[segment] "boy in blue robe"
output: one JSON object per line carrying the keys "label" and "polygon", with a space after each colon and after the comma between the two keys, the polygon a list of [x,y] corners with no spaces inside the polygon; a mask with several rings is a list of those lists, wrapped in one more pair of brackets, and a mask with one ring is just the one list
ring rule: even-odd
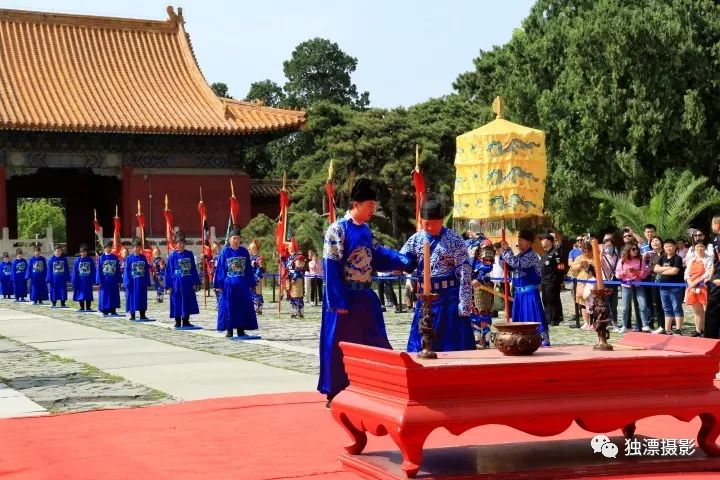
{"label": "boy in blue robe", "polygon": [[257,315],[262,315],[262,311],[264,303],[262,284],[262,280],[265,273],[265,262],[264,258],[260,253],[260,243],[255,239],[248,245],[248,250],[250,254],[251,262],[255,275],[256,286],[254,292],[254,298],[255,310]]}
{"label": "boy in blue robe", "polygon": [[93,287],[96,278],[95,265],[94,259],[88,257],[88,247],[84,244],[80,244],[80,256],[75,259],[71,280],[73,291],[73,301],[79,302],[81,312],[90,312],[93,299]]}
{"label": "boy in blue robe", "polygon": [[[476,346],[470,317],[473,307],[473,300],[471,282],[471,269],[466,245],[461,236],[454,231],[443,226],[445,213],[440,201],[429,195],[421,207],[421,220],[422,230],[412,235],[400,251],[401,254],[412,253],[419,260],[416,271],[419,293],[422,293],[424,262],[431,262],[430,272],[432,292],[438,294],[438,298],[431,303],[431,313],[432,323],[435,333],[431,348],[435,351],[448,351],[475,350]],[[418,352],[422,350],[420,327],[423,302],[419,299],[415,308],[407,348],[408,352]],[[424,241],[430,243],[430,259],[423,258]]]}
{"label": "boy in blue robe", "polygon": [[96,282],[98,286],[98,310],[102,312],[104,316],[113,315],[117,315],[117,310],[120,306],[120,297],[119,288],[122,281],[119,258],[112,251],[113,244],[112,240],[106,240],[104,246],[104,253],[99,257],[96,273]]}
{"label": "boy in blue robe", "polygon": [[305,258],[302,254],[298,254],[294,258],[292,266],[288,273],[289,286],[290,296],[289,300],[293,310],[292,318],[304,318],[304,299],[305,291],[304,287],[305,279]]}
{"label": "boy in blue robe", "polygon": [[494,290],[493,283],[489,278],[494,265],[495,251],[489,240],[484,240],[482,243],[473,249],[472,259],[472,280],[474,303],[473,313],[471,317],[472,324],[475,336],[475,341],[478,348],[489,348],[491,331],[490,327],[492,323],[492,316],[493,294],[483,290],[482,287],[486,289]]}
{"label": "boy in blue robe", "polygon": [[3,256],[2,261],[0,264],[0,291],[2,294],[4,299],[10,299],[13,294],[13,283],[12,279],[13,275],[12,263],[9,258],[9,254],[7,252],[3,252]]}
{"label": "boy in blue robe", "polygon": [[63,254],[63,250],[61,246],[56,246],[53,257],[52,255],[48,262],[47,275],[46,280],[49,287],[49,295],[53,307],[57,307],[57,301],[61,301],[61,307],[66,307],[67,295],[67,282],[70,281],[70,271],[66,256]]}
{"label": "boy in blue robe", "polygon": [[152,276],[154,286],[156,293],[156,301],[161,304],[164,300],[164,293],[168,284],[165,282],[166,272],[166,261],[162,257],[161,253],[158,247],[156,247],[153,253]]}
{"label": "boy in blue robe", "polygon": [[190,315],[199,313],[195,287],[200,285],[200,279],[193,254],[185,249],[186,238],[184,233],[179,230],[175,233],[176,250],[170,253],[167,260],[164,283],[170,295],[170,309],[169,316],[175,320],[175,327],[190,327],[194,326],[189,322]]}
{"label": "boy in blue robe", "polygon": [[136,311],[140,311],[140,319],[146,320],[147,300],[147,287],[151,286],[150,275],[150,268],[146,258],[143,253],[141,239],[135,238],[133,242],[134,249],[133,253],[127,256],[125,262],[125,267],[123,273],[123,283],[125,288],[126,300],[126,311],[130,313],[130,319],[134,320]]}
{"label": "boy in blue robe", "polygon": [[532,248],[535,237],[534,232],[524,229],[518,233],[518,243],[519,253],[514,255],[506,241],[501,242],[502,253],[500,261],[506,263],[510,272],[514,289],[514,298],[512,306],[512,322],[539,322],[538,331],[543,338],[542,346],[550,346],[549,330],[547,320],[543,310],[540,294],[541,276],[541,270],[540,257]]}
{"label": "boy in blue robe", "polygon": [[325,233],[323,257],[326,280],[323,302],[320,341],[320,375],[317,389],[328,397],[328,402],[348,385],[348,378],[344,368],[339,342],[343,341],[390,349],[379,298],[371,288],[373,271],[394,271],[399,270],[412,271],[415,265],[415,258],[413,254],[402,255],[378,244],[366,222],[374,215],[377,193],[371,182],[365,178],[358,179],[352,189],[350,210],[346,216],[332,224]]}
{"label": "boy in blue robe", "polygon": [[214,280],[214,287],[219,294],[223,325],[218,322],[218,329],[224,328],[227,332],[226,337],[231,338],[233,334],[235,328],[239,337],[245,336],[245,330],[254,330],[258,329],[257,319],[254,307],[254,297],[255,277],[252,266],[249,253],[245,248],[240,245],[241,239],[241,229],[233,229],[230,234],[229,244],[224,247],[220,254]]}
{"label": "boy in blue robe", "polygon": [[47,272],[47,261],[41,254],[41,250],[40,246],[35,246],[33,257],[31,257],[28,263],[28,268],[26,272],[26,279],[30,280],[30,299],[33,303],[33,305],[38,305],[43,303],[43,301],[48,299],[48,292],[46,280]]}
{"label": "boy in blue robe", "polygon": [[27,280],[26,278],[28,263],[23,257],[23,253],[21,248],[16,249],[16,258],[12,263],[13,286],[13,290],[16,302],[26,302],[27,290]]}

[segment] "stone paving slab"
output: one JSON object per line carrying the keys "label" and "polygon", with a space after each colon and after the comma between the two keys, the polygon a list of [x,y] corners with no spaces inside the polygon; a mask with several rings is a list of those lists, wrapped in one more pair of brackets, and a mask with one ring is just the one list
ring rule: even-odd
{"label": "stone paving slab", "polygon": [[316,382],[314,376],[186,348],[143,338],[139,338],[39,315],[16,319],[14,310],[0,308],[0,334],[37,349],[88,364],[138,383],[163,391],[178,399],[199,399],[226,396],[313,390]]}
{"label": "stone paving slab", "polygon": [[7,418],[48,415],[48,411],[40,405],[31,400],[21,393],[11,388],[3,383],[0,383],[0,418]]}
{"label": "stone paving slab", "polygon": [[[5,416],[16,416],[26,414],[45,414],[49,412],[69,412],[105,408],[133,407],[167,402],[173,400],[162,392],[109,374],[89,365],[43,351],[5,337],[0,337],[0,380],[13,389],[5,388],[1,392],[18,392],[18,395],[8,393],[4,398],[0,398],[0,412]],[[29,403],[20,399],[19,395],[23,396]]]}

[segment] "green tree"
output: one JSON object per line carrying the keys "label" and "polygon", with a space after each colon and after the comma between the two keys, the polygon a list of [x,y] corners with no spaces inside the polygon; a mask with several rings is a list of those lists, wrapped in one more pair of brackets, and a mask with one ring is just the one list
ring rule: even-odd
{"label": "green tree", "polygon": [[363,175],[375,180],[379,188],[380,210],[372,222],[378,234],[388,234],[395,243],[401,242],[405,235],[414,231],[414,191],[412,187],[411,172],[415,164],[415,143],[421,146],[421,166],[431,190],[444,194],[450,208],[454,176],[455,136],[483,123],[487,115],[487,110],[456,95],[434,99],[407,109],[372,109],[361,111],[322,102],[308,109],[307,138],[312,138],[311,153],[302,156],[292,164],[293,173],[306,182],[295,194],[296,208],[321,211],[329,160],[334,158],[336,193],[336,204],[340,210],[348,205],[350,187],[354,178]]}
{"label": "green tree", "polygon": [[324,100],[343,105],[347,105],[363,108],[369,104],[369,92],[358,93],[357,88],[351,79],[351,75],[357,68],[357,59],[347,54],[335,43],[323,38],[314,38],[298,45],[292,53],[291,58],[283,63],[283,70],[287,80],[284,87],[289,102],[295,106],[307,107],[318,101]]}
{"label": "green tree", "polygon": [[612,220],[591,196],[599,184],[612,192],[627,192],[641,204],[649,201],[653,179],[662,177],[665,171],[679,161],[695,174],[707,176],[715,186],[720,181],[718,131],[720,127],[720,105],[717,101],[720,70],[720,4],[713,0],[674,0],[663,2],[600,0],[539,0],[507,44],[481,54],[475,61],[475,71],[460,75],[454,85],[463,96],[485,105],[496,95],[504,95],[508,108],[507,115],[511,120],[547,131],[548,175],[546,207],[560,227],[571,232],[605,227]]}
{"label": "green tree", "polygon": [[242,230],[243,243],[247,246],[253,239],[257,239],[261,246],[260,253],[266,258],[266,270],[271,273],[277,273],[277,262],[274,260],[276,223],[264,214],[259,214],[251,219],[249,223]]}
{"label": "green tree", "polygon": [[594,197],[606,203],[612,210],[612,215],[620,225],[632,227],[635,231],[640,232],[644,224],[651,223],[657,227],[657,234],[662,238],[680,238],[685,236],[693,220],[709,208],[720,206],[720,192],[713,186],[708,187],[708,179],[704,177],[696,177],[688,170],[680,171],[673,169],[668,172],[667,176],[655,183],[649,204],[638,206],[630,194],[620,194],[605,190],[594,193]]}
{"label": "green tree", "polygon": [[261,81],[252,83],[248,93],[245,98],[246,101],[258,100],[262,100],[266,106],[277,107],[285,103],[286,99],[286,96],[281,87],[277,84],[268,79]]}
{"label": "green tree", "polygon": [[211,90],[212,89],[216,96],[226,98],[232,99],[233,97],[229,95],[229,92],[227,84],[221,82],[217,82],[210,85]]}
{"label": "green tree", "polygon": [[25,239],[34,239],[37,234],[41,238],[45,238],[46,230],[50,226],[53,230],[53,240],[59,242],[66,242],[66,222],[64,209],[60,201],[56,199],[36,198],[27,198],[18,200],[18,237]]}

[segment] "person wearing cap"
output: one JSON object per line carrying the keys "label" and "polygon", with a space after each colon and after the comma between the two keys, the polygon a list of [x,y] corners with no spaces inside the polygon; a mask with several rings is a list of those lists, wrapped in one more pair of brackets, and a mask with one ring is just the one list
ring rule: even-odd
{"label": "person wearing cap", "polygon": [[254,272],[256,285],[254,291],[254,302],[256,314],[261,315],[264,302],[262,287],[262,281],[265,271],[265,262],[264,258],[260,253],[260,244],[256,238],[248,245],[248,250],[250,255],[251,263]]}
{"label": "person wearing cap", "polygon": [[26,272],[26,279],[30,281],[30,287],[29,296],[34,305],[38,305],[43,304],[43,301],[48,300],[48,292],[46,280],[47,272],[47,262],[45,258],[41,253],[41,247],[37,244],[34,248],[34,252],[28,263],[28,268]]}
{"label": "person wearing cap", "polygon": [[218,331],[227,330],[226,337],[231,338],[233,334],[233,330],[237,330],[237,334],[240,338],[246,335],[245,330],[254,330],[258,329],[257,319],[254,306],[254,298],[255,276],[252,266],[249,251],[241,245],[241,230],[237,228],[230,231],[229,242],[220,253],[214,280],[214,287],[219,294],[220,302],[219,310],[222,309],[222,315],[218,315]]}
{"label": "person wearing cap", "polygon": [[57,307],[57,302],[61,301],[61,307],[66,307],[67,295],[67,282],[70,281],[70,271],[66,256],[63,253],[62,246],[57,245],[54,250],[54,254],[50,258],[48,262],[46,281],[49,288],[49,296],[53,307]]}
{"label": "person wearing cap", "polygon": [[[442,203],[436,196],[428,195],[421,207],[421,220],[422,230],[412,235],[400,250],[401,254],[412,253],[418,260],[415,272],[418,282],[418,294],[422,294],[424,264],[430,261],[430,269],[432,293],[438,294],[438,298],[431,304],[432,310],[431,314],[435,335],[432,344],[433,351],[447,351],[476,350],[476,343],[470,316],[473,311],[472,271],[467,247],[461,236],[454,231],[443,226],[445,213]],[[410,353],[422,350],[420,323],[422,315],[421,300],[419,300],[414,311],[407,348]],[[424,244],[427,240],[430,245],[430,258],[423,258]]]}
{"label": "person wearing cap", "polygon": [[79,312],[88,312],[92,311],[91,306],[93,299],[93,286],[96,280],[95,261],[88,256],[88,247],[84,244],[80,244],[80,256],[75,258],[71,281],[73,292],[73,301],[77,301],[80,305]]}
{"label": "person wearing cap", "polygon": [[123,273],[123,284],[125,289],[126,301],[126,310],[130,315],[130,320],[135,320],[136,311],[139,311],[141,320],[146,320],[147,300],[147,288],[151,285],[150,276],[150,268],[147,260],[143,252],[142,239],[135,237],[133,240],[133,252],[126,257],[125,262],[125,267]]}
{"label": "person wearing cap", "polygon": [[175,327],[190,327],[194,326],[189,322],[190,315],[199,314],[199,307],[197,301],[195,287],[201,284],[194,256],[190,251],[185,250],[186,238],[184,232],[178,230],[175,235],[176,250],[170,253],[167,260],[165,272],[165,285],[170,295],[169,301],[170,305],[169,317],[175,319]]}
{"label": "person wearing cap", "polygon": [[117,310],[120,306],[120,297],[119,288],[122,281],[119,258],[112,252],[113,240],[106,240],[104,244],[104,253],[99,257],[96,272],[96,283],[98,286],[98,309],[104,316],[113,315],[117,315]]}
{"label": "person wearing cap", "polygon": [[27,292],[27,282],[26,275],[28,267],[28,263],[27,260],[23,258],[23,252],[21,248],[17,248],[16,253],[16,258],[12,263],[13,286],[13,290],[16,302],[26,302]]}
{"label": "person wearing cap", "polygon": [[8,252],[3,252],[2,262],[0,262],[0,292],[4,299],[10,299],[13,294],[12,269],[12,262],[10,261]]}
{"label": "person wearing cap", "polygon": [[541,267],[541,294],[546,322],[550,325],[557,326],[563,319],[562,305],[560,296],[561,288],[565,273],[565,269],[561,253],[555,245],[555,238],[550,232],[540,235],[541,243],[544,252],[540,259]]}
{"label": "person wearing cap", "polygon": [[512,309],[512,321],[519,322],[539,322],[538,331],[543,338],[541,346],[550,346],[550,340],[547,320],[543,311],[540,295],[541,277],[541,269],[540,258],[532,247],[535,237],[534,232],[523,228],[518,234],[518,242],[519,252],[514,254],[505,240],[500,243],[503,250],[501,259],[509,268],[514,288],[514,299]]}
{"label": "person wearing cap", "polygon": [[323,255],[326,282],[322,310],[320,340],[320,374],[317,389],[328,397],[328,402],[348,385],[348,378],[343,365],[339,342],[343,341],[383,348],[391,348],[386,332],[383,315],[378,297],[371,288],[373,270],[379,271],[414,270],[415,258],[412,254],[404,255],[377,244],[367,223],[375,213],[377,192],[371,181],[361,177],[355,183],[351,191],[350,210],[343,218],[333,223],[325,233]]}

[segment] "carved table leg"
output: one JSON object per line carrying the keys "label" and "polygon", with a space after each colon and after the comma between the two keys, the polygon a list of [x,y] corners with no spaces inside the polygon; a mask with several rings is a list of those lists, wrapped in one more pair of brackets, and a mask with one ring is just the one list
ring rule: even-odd
{"label": "carved table leg", "polygon": [[350,454],[357,455],[361,453],[367,444],[367,433],[358,429],[354,426],[346,416],[341,414],[339,418],[340,423],[352,439],[352,442],[344,446],[345,450]]}
{"label": "carved table leg", "polygon": [[622,430],[623,434],[626,439],[630,439],[634,438],[634,435],[636,430],[636,426],[634,422],[624,426],[621,430]]}
{"label": "carved table leg", "polygon": [[393,439],[399,448],[403,457],[401,468],[405,473],[408,478],[415,478],[419,470],[423,455],[423,445],[430,431],[414,431],[412,432],[400,432],[390,433]]}
{"label": "carved table leg", "polygon": [[699,415],[702,421],[702,424],[697,436],[698,444],[705,454],[711,457],[714,456],[720,456],[720,448],[717,444],[716,441],[720,433],[720,423],[715,415],[710,413],[703,413]]}

